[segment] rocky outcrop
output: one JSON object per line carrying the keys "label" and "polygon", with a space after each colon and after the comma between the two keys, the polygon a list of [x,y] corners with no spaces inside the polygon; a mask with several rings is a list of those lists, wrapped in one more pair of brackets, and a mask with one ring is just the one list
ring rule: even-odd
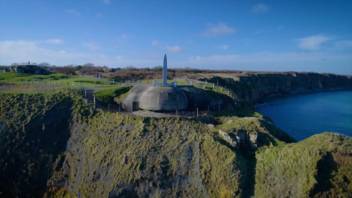
{"label": "rocky outcrop", "polygon": [[238,149],[253,152],[259,147],[276,145],[281,142],[290,143],[295,141],[285,133],[273,125],[271,121],[260,116],[258,117],[228,117],[223,119],[221,123],[217,126],[218,131],[217,136],[230,147],[235,150]]}

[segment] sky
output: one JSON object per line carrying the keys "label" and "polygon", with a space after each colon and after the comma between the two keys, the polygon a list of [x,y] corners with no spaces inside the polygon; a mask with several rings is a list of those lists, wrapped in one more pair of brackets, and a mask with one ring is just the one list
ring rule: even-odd
{"label": "sky", "polygon": [[163,54],[167,53],[170,67],[187,67],[205,69],[280,71],[302,71],[325,72],[343,74],[352,74],[352,0],[279,0],[273,1],[229,0],[67,0],[0,0],[0,65],[30,61],[39,63],[44,62],[57,65],[63,65],[91,63],[113,67],[151,67],[161,65],[163,60]]}

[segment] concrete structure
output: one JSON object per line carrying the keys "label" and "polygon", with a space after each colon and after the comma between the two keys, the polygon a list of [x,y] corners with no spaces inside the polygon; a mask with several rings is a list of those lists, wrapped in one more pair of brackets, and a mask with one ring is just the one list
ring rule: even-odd
{"label": "concrete structure", "polygon": [[193,111],[204,110],[208,111],[213,110],[219,111],[223,108],[229,109],[233,107],[224,104],[231,104],[230,99],[224,95],[220,95],[214,92],[209,91],[201,89],[191,86],[185,86],[177,87],[175,83],[173,84],[167,84],[167,57],[165,54],[162,75],[162,83],[156,83],[149,85],[137,85],[132,88],[122,103],[122,108],[127,111],[135,111],[142,110],[158,112],[173,112],[187,110]]}
{"label": "concrete structure", "polygon": [[156,86],[148,85],[150,86],[143,85],[134,86],[130,91],[128,95],[123,102],[123,108],[128,111],[144,110],[153,111],[163,112],[183,110],[187,109],[188,105],[188,98],[183,90],[176,87],[168,87]]}
{"label": "concrete structure", "polygon": [[130,91],[128,95],[123,102],[123,108],[128,111],[144,110],[153,111],[157,111],[161,112],[166,111],[172,111],[185,110],[188,106],[188,99],[185,93],[182,89],[177,88],[174,83],[171,87],[167,82],[167,74],[168,76],[167,67],[167,56],[165,53],[163,62],[162,79],[162,84],[146,85],[138,85],[133,87]]}

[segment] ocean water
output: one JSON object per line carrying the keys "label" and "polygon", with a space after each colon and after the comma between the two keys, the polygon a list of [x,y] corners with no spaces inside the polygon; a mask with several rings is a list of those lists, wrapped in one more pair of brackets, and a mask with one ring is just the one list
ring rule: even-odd
{"label": "ocean water", "polygon": [[327,131],[332,132],[336,132],[350,136],[352,136],[352,91],[336,91],[332,92],[325,92],[294,96],[289,97],[276,100],[257,106],[257,111],[270,118],[274,121],[275,125],[284,130],[297,140],[301,140],[312,135]]}

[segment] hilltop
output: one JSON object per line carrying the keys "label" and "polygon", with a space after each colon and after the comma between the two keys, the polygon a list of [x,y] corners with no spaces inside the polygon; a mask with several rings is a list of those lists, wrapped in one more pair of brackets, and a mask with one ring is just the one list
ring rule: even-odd
{"label": "hilltop", "polygon": [[[329,74],[303,73],[273,73],[183,70],[175,70],[172,78],[180,85],[191,85],[202,90],[229,97],[235,108],[227,111],[210,111],[197,116],[160,117],[140,116],[121,111],[119,103],[136,83],[149,83],[161,77],[153,75],[154,70],[140,70],[136,69],[85,73],[79,69],[73,73],[61,73],[49,68],[50,74],[28,74],[9,72],[0,73],[0,191],[4,197],[154,197],[308,197],[317,197],[337,195],[343,197],[351,197],[352,187],[352,138],[332,133],[319,134],[298,142],[274,125],[271,120],[255,112],[254,104],[276,97],[307,92],[352,88],[352,77]],[[92,101],[89,94],[94,94],[96,101]]]}

